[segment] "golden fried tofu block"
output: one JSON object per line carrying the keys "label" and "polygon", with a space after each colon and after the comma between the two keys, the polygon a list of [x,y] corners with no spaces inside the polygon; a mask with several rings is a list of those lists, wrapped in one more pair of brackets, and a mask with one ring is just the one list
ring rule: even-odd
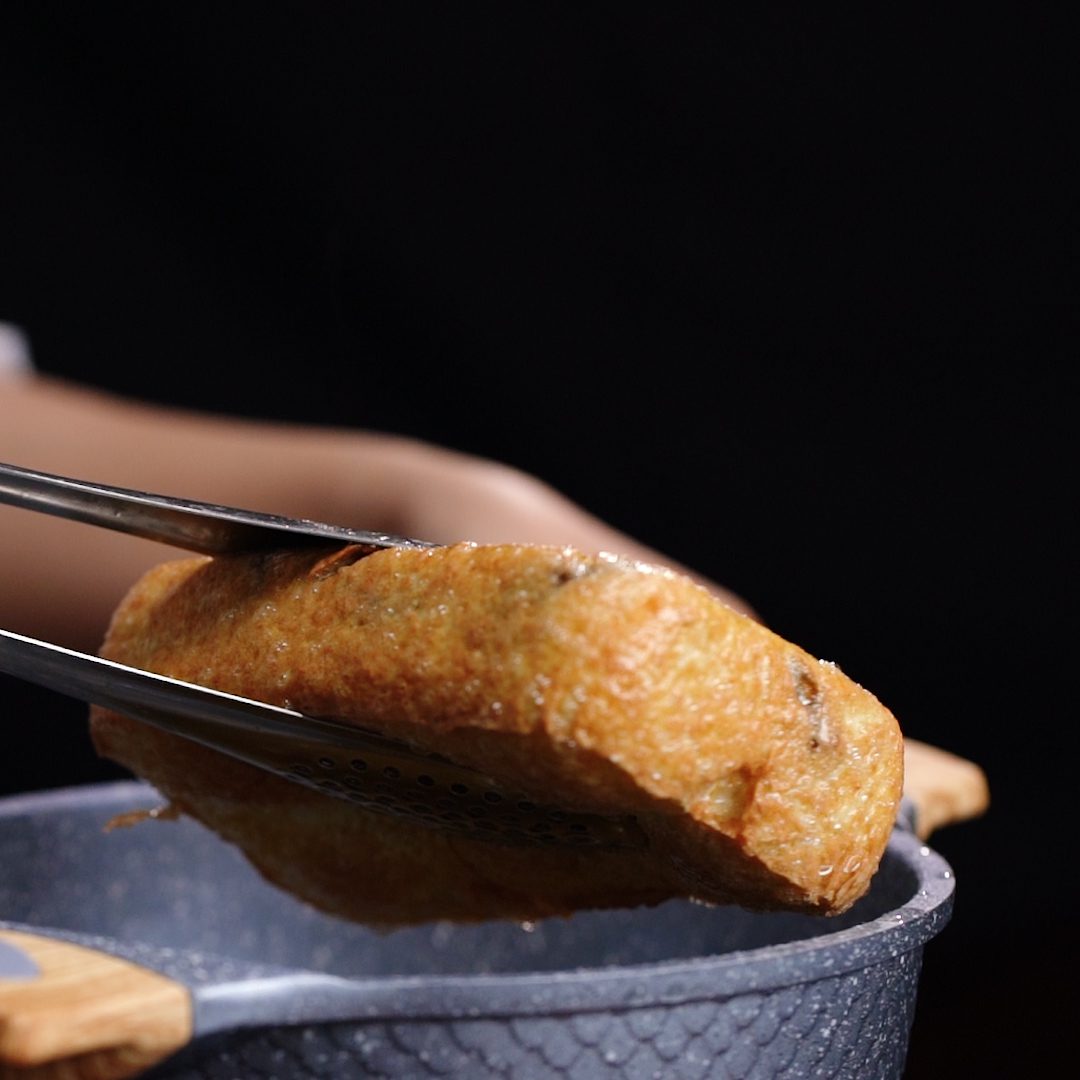
{"label": "golden fried tofu block", "polygon": [[618,851],[483,842],[412,820],[375,814],[100,708],[92,710],[92,732],[98,751],[154,784],[169,802],[237,845],[266,878],[320,909],[358,921],[394,926],[429,920],[532,919],[584,909],[650,905],[678,896],[714,903],[831,914],[847,909],[869,886],[893,826],[903,780],[903,745],[897,721],[881,703],[832,664],[817,660],[677,573],[620,559],[543,546],[460,544],[426,549],[290,553],[173,561],[159,566],[135,584],[114,615],[101,655],[128,665],[385,733],[511,785],[537,801],[569,810],[632,816],[645,841],[638,850]]}

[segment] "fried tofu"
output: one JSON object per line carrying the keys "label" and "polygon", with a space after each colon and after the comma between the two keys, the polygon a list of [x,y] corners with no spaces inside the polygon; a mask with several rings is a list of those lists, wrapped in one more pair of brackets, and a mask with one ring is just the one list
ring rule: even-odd
{"label": "fried tofu", "polygon": [[842,672],[732,609],[690,578],[659,567],[555,546],[460,544],[446,547],[292,552],[169,561],[136,582],[114,615],[101,655],[131,666],[372,730],[505,783],[539,803],[631,822],[642,841],[623,850],[485,841],[416,817],[377,814],[98,707],[90,715],[96,749],[154,785],[168,802],[235,844],[268,880],[325,912],[386,927],[432,920],[533,919],[587,909],[652,905],[674,897],[766,910],[787,909],[828,915],[844,911],[867,890],[893,828],[903,780],[903,744],[897,720],[883,704]]}

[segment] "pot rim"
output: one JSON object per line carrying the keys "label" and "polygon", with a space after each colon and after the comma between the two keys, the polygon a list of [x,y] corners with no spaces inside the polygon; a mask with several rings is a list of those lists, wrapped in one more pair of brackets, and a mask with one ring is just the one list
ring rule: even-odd
{"label": "pot rim", "polygon": [[[912,894],[899,906],[855,926],[791,942],[684,959],[577,968],[559,971],[462,974],[355,976],[330,975],[302,969],[263,969],[251,978],[232,979],[196,988],[198,999],[215,1016],[215,1029],[231,1014],[246,1014],[255,1000],[264,1018],[279,1011],[292,1021],[433,1016],[478,1018],[662,1006],[773,992],[790,986],[834,978],[896,960],[920,948],[943,929],[951,916],[956,882],[947,860],[913,834],[901,816],[889,840],[886,857],[899,861],[913,876]],[[151,790],[143,782],[121,780],[17,795],[0,799],[0,817],[54,810],[72,810],[110,798],[133,796]],[[134,943],[94,937],[94,947],[132,957]],[[72,940],[89,940],[87,936],[34,925],[24,929]],[[156,949],[143,945],[136,948],[141,962],[151,959]]]}

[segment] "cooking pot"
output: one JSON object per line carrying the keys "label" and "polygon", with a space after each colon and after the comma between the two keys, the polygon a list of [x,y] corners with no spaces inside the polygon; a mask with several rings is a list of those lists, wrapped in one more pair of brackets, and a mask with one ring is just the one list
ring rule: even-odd
{"label": "cooking pot", "polygon": [[0,799],[0,1076],[118,1078],[139,1075],[156,1080],[381,1077],[806,1077],[899,1078],[903,1072],[924,946],[943,929],[951,915],[955,883],[948,863],[925,843],[930,828],[980,811],[982,775],[969,763],[915,743],[926,752],[910,764],[907,792],[884,859],[867,895],[844,916],[824,918],[673,901],[653,908],[582,913],[532,924],[427,925],[385,932],[327,917],[264,882],[236,850],[190,819],[149,822],[130,828],[106,828],[118,816],[159,807],[160,796],[139,781],[89,785]]}

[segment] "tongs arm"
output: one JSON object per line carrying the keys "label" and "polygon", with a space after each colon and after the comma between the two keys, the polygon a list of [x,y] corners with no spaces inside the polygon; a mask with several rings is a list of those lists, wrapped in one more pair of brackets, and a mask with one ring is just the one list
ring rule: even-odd
{"label": "tongs arm", "polygon": [[0,671],[123,714],[327,795],[350,800],[368,811],[403,818],[486,841],[525,845],[562,845],[620,850],[641,848],[647,841],[632,819],[544,807],[486,775],[377,732],[216,691],[0,630]]}
{"label": "tongs arm", "polygon": [[149,672],[0,629],[0,673],[11,675],[80,700],[113,710],[266,769],[274,739],[291,747],[295,756],[297,746],[378,750],[399,749],[391,741],[358,728]]}
{"label": "tongs arm", "polygon": [[[174,679],[0,629],[0,672],[89,703],[106,708],[287,779],[323,789],[325,793],[355,796],[356,792],[335,781],[327,782],[329,762],[346,764],[357,755],[400,771],[420,762],[428,772],[434,765],[431,756],[373,731]],[[479,780],[490,790],[496,785],[467,769],[455,766],[453,779]]]}
{"label": "tongs arm", "polygon": [[0,463],[0,502],[145,538],[199,553],[211,555],[339,542],[360,545],[373,550],[392,547],[430,547],[431,543],[388,534],[284,517],[83,481]]}

